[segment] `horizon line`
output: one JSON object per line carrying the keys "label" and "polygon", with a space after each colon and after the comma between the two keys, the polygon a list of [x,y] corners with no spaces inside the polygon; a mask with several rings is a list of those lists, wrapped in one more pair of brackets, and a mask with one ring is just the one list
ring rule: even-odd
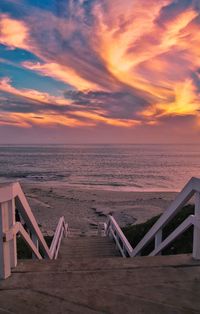
{"label": "horizon line", "polygon": [[128,142],[124,143],[120,142],[120,143],[113,142],[105,143],[107,142],[95,143],[96,142],[88,143],[87,142],[81,143],[65,143],[63,142],[59,143],[55,143],[47,142],[45,143],[0,143],[0,146],[25,146],[44,145],[65,145],[198,145],[200,144],[199,142],[189,143],[188,142],[184,143],[179,143],[181,142],[175,143],[169,143],[171,142],[165,143],[134,143]]}

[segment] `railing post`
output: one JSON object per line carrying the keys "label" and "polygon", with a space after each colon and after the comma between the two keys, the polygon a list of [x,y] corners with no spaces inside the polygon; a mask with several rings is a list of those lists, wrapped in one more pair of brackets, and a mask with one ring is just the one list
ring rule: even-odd
{"label": "railing post", "polygon": [[[155,249],[161,244],[162,240],[162,229],[159,229],[155,236]],[[161,255],[161,251],[160,253],[157,255]]]}
{"label": "railing post", "polygon": [[9,231],[15,224],[15,204],[13,198],[12,200],[5,202],[1,203],[0,206],[0,279],[4,279],[10,276],[11,272],[11,267],[15,267],[17,264],[16,240],[16,235],[14,234],[12,235],[12,239],[8,241],[6,241],[5,236],[4,238],[5,233]]}
{"label": "railing post", "polygon": [[[37,249],[38,251],[39,247],[39,244],[37,235],[34,233],[32,233],[31,236],[31,238]],[[37,259],[37,258],[33,252],[32,253],[32,259]]]}
{"label": "railing post", "polygon": [[198,192],[196,192],[195,195],[195,207],[194,222],[194,226],[193,243],[193,258],[199,260],[200,258],[200,193]]}
{"label": "railing post", "polygon": [[[17,266],[17,250],[16,235],[17,234],[13,233],[13,238],[9,241],[10,251],[10,256],[11,266],[12,268]],[[8,206],[9,220],[9,228],[11,228],[15,225],[16,221],[15,210],[15,200],[14,198],[8,202]]]}

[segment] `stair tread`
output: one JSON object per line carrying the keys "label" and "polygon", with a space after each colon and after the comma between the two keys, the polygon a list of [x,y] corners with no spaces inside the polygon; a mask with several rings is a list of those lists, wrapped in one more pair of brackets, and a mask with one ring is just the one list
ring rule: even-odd
{"label": "stair tread", "polygon": [[0,304],[3,312],[14,313],[81,313],[86,313],[90,314],[99,313],[146,313],[150,314],[161,313],[200,313],[199,285],[200,261],[194,261],[191,255],[181,255],[179,256],[168,256],[121,258],[110,257],[108,258],[58,259],[53,261],[47,260],[34,260],[18,262],[18,266],[14,269],[11,277],[7,280],[1,282]]}
{"label": "stair tread", "polygon": [[106,257],[101,259],[94,257],[84,257],[80,259],[67,259],[47,260],[48,259],[40,260],[19,260],[17,267],[12,270],[13,273],[18,272],[36,271],[47,272],[52,271],[59,272],[64,270],[68,271],[79,270],[83,271],[86,270],[93,270],[101,268],[114,270],[121,269],[148,268],[165,267],[174,267],[182,265],[182,267],[187,266],[185,267],[192,266],[196,266],[200,265],[200,261],[193,260],[191,254],[184,254],[180,255],[158,256],[151,257],[147,256],[130,258],[126,258]]}
{"label": "stair tread", "polygon": [[92,237],[88,236],[87,237],[67,238],[63,239],[61,247],[59,253],[58,257],[61,257],[62,259],[73,258],[94,257],[99,257],[120,256],[120,254],[116,247],[115,243],[110,239],[107,237],[102,237],[98,236]]}

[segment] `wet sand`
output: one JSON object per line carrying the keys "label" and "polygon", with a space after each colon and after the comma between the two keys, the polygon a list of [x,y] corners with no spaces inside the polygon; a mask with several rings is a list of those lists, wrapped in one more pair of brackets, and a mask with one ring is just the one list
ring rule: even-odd
{"label": "wet sand", "polygon": [[155,215],[163,212],[168,207],[175,197],[177,193],[175,192],[132,192],[116,191],[94,190],[67,187],[63,185],[56,186],[49,184],[23,184],[23,189],[28,199],[30,205],[36,217],[38,222],[42,227],[42,231],[46,234],[51,234],[55,229],[60,216],[64,216],[70,227],[79,229],[83,232],[87,232],[96,226],[97,223],[105,221],[108,214],[112,213],[115,218],[121,227],[130,224],[143,222]]}

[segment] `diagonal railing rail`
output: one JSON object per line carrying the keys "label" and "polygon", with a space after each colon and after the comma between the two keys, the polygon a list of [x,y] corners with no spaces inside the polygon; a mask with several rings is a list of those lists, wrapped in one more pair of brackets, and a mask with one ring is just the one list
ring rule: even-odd
{"label": "diagonal railing rail", "polygon": [[127,257],[131,256],[133,250],[128,240],[127,239],[119,226],[113,216],[109,215],[108,217],[108,221],[104,226],[106,235],[112,237],[115,242],[118,249],[123,257]]}
{"label": "diagonal railing rail", "polygon": [[[192,254],[194,259],[200,259],[200,179],[196,178],[191,178],[169,207],[161,216],[153,226],[146,234],[141,241],[137,244],[135,248],[132,248],[119,226],[113,217],[111,216],[108,217],[108,221],[105,228],[106,234],[111,236],[115,241],[117,246],[123,257],[134,257],[141,254],[142,250],[154,239],[154,250],[148,255],[153,256],[158,255],[165,248],[184,232],[191,226],[194,226],[193,237],[193,250]],[[194,214],[187,217],[167,238],[163,239],[163,229],[174,217],[193,196],[195,196],[195,207]]]}
{"label": "diagonal railing rail", "polygon": [[[0,278],[6,279],[11,273],[11,268],[16,267],[17,263],[17,245],[16,236],[19,232],[33,253],[33,257],[40,259],[44,258],[53,259],[57,258],[62,237],[67,235],[68,226],[65,222],[64,217],[60,217],[52,242],[51,247],[49,248],[38,225],[36,220],[24,194],[19,183],[10,183],[12,184],[1,185],[0,188]],[[20,222],[16,222],[16,210],[20,219]]]}
{"label": "diagonal railing rail", "polygon": [[[193,246],[193,257],[196,259],[200,259],[200,179],[196,178],[191,178],[169,207],[161,216],[158,220],[133,250],[131,256],[135,256],[140,255],[142,250],[150,241],[155,240],[154,250],[149,254],[153,256],[158,254],[174,240],[179,236],[192,225],[194,225]],[[163,229],[173,218],[182,208],[195,194],[195,210],[194,215],[191,215],[180,225],[163,241],[162,238],[162,233]]]}

